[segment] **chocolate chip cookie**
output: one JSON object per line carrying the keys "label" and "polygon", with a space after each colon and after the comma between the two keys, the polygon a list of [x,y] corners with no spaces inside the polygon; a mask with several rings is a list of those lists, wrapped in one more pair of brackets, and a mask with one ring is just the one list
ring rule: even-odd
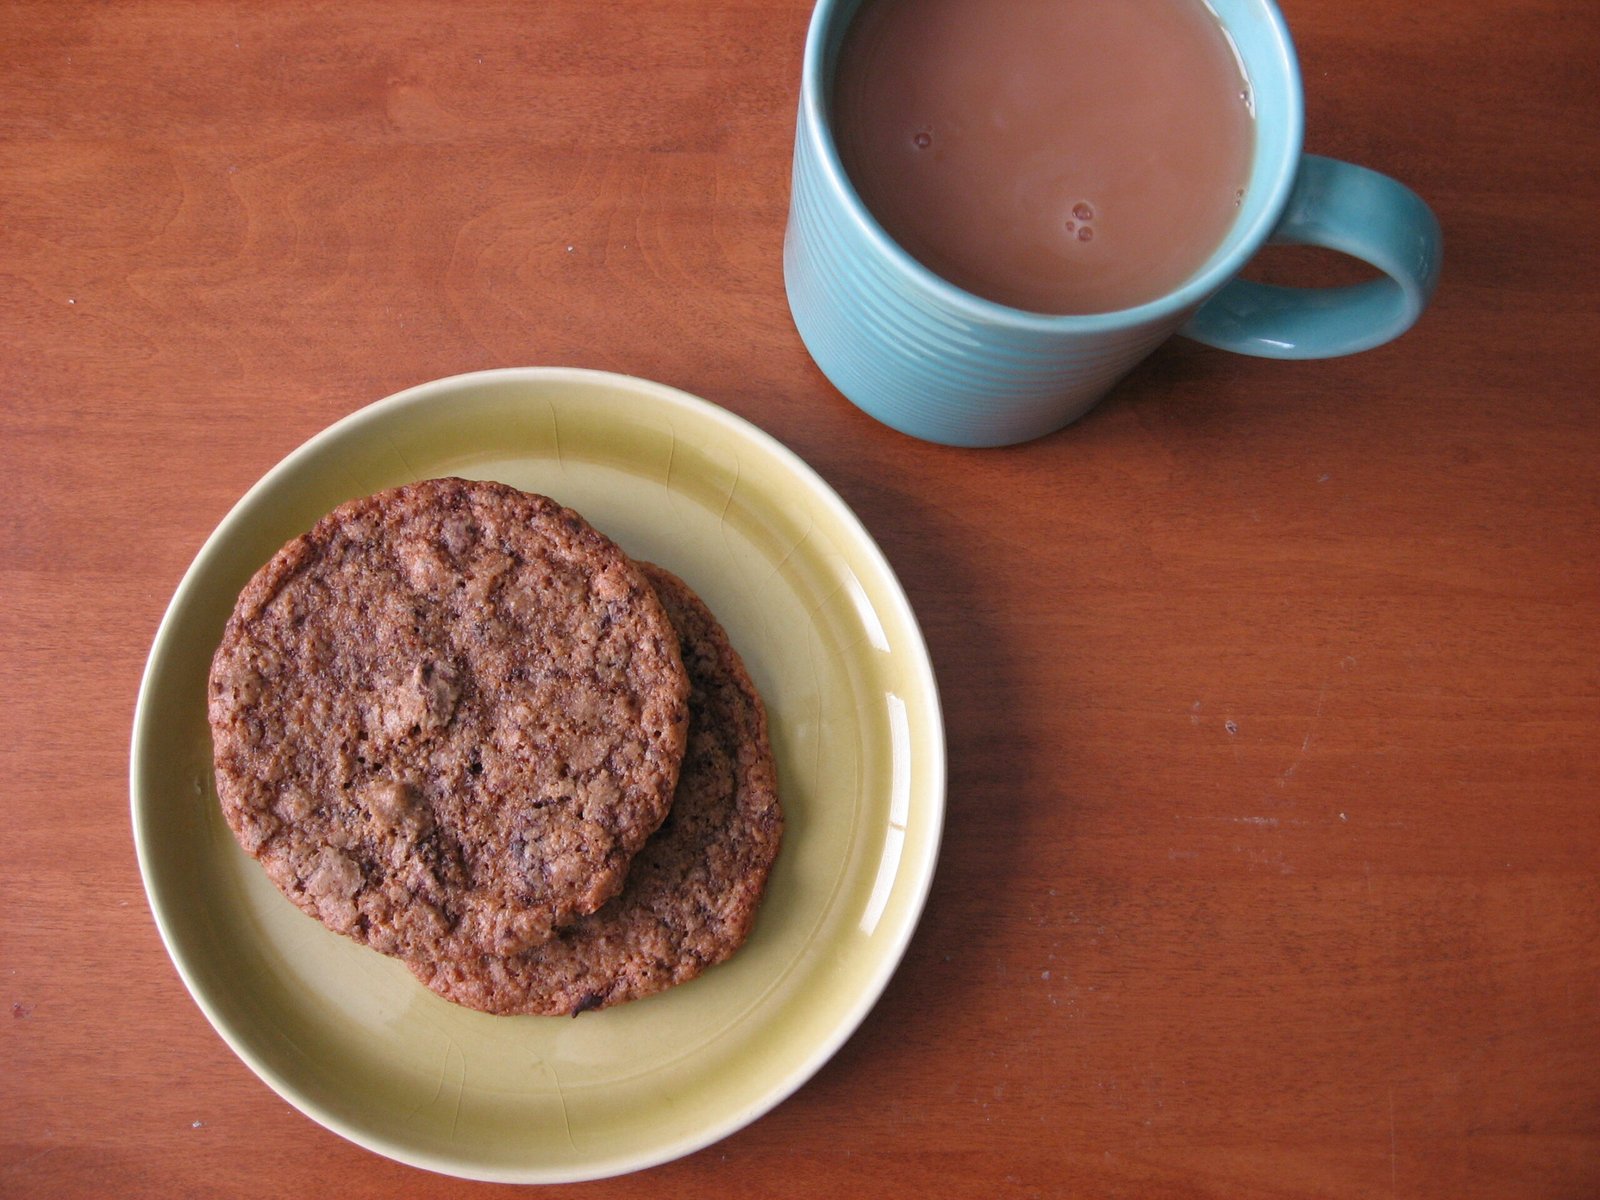
{"label": "chocolate chip cookie", "polygon": [[629,863],[668,813],[685,747],[688,687],[676,634],[653,589],[617,546],[559,503],[497,483],[436,478],[346,503],[281,550],[244,588],[212,663],[208,705],[220,802],[232,832],[290,900],[331,928],[388,954],[413,959],[515,954],[547,939],[555,928],[598,909],[622,887]]}
{"label": "chocolate chip cookie", "polygon": [[678,632],[691,687],[688,744],[670,816],[634,860],[623,892],[599,911],[562,928],[549,940],[521,954],[409,963],[412,972],[437,993],[457,1003],[496,1014],[574,1014],[643,997],[688,980],[732,955],[749,935],[784,828],[763,705],[741,661],[715,618],[686,584],[658,566],[640,564]]}

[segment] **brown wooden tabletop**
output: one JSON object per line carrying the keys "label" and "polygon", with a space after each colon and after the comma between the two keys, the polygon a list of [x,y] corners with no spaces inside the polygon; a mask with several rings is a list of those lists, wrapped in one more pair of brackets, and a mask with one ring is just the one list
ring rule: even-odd
{"label": "brown wooden tabletop", "polygon": [[[767,1115],[708,1149],[650,1171],[550,1193],[595,1196],[1595,1197],[1600,1191],[1600,7],[1587,0],[1284,0],[1307,80],[1307,148],[1397,175],[1432,203],[1446,235],[1444,282],[1424,320],[1397,344],[1340,361],[1274,364],[1173,341],[1076,427],[1016,449],[967,452],[914,442],[860,415],[815,370],[790,322],[780,259],[807,0],[553,0],[546,3],[23,1],[0,9],[0,1005],[0,1196],[487,1196],[498,1189],[404,1167],[340,1139],[277,1098],[213,1032],[164,953],[140,882],[129,822],[127,759],[136,688],[162,609],[206,535],[253,482],[307,437],[373,400],[431,378],[502,365],[579,364],[663,380],[749,418],[808,461],[858,513],[903,581],[928,637],[949,728],[949,807],[937,880],[908,956],[867,1021],[817,1076]],[[1258,268],[1268,278],[1340,280],[1345,264],[1285,251]]]}

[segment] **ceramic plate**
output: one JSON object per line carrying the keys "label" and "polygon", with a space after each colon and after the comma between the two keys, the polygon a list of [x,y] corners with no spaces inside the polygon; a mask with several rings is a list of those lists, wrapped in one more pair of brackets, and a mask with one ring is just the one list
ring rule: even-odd
{"label": "ceramic plate", "polygon": [[[943,814],[946,754],[934,679],[917,623],[888,564],[850,510],[805,464],[751,425],[703,401],[656,384],[588,371],[530,368],[465,375],[415,387],[350,416],[304,445],[253,487],[208,540],[178,588],[154,641],[134,719],[131,778],[134,829],[142,874],[162,937],[186,985],[221,1036],[270,1087],[313,1119],[368,1149],[426,1169],[485,1180],[551,1182],[600,1177],[649,1166],[698,1149],[759,1117],[810,1077],[863,1019],[903,954],[931,883]],[[578,510],[631,554],[666,565],[696,589],[723,622],[767,702],[787,823],[785,841],[751,940],[730,962],[662,995],[576,1018],[491,1017],[453,1006],[422,988],[400,964],[326,931],[287,902],[233,840],[216,804],[205,710],[209,660],[239,589],[276,549],[341,501],[413,480],[446,474],[490,478],[549,495]]]}

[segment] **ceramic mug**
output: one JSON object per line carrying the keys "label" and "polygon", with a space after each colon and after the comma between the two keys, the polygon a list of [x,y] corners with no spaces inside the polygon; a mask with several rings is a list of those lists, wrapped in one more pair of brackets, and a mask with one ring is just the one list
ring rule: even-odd
{"label": "ceramic mug", "polygon": [[[880,421],[919,438],[961,446],[999,446],[1042,436],[1079,418],[1143,358],[1174,333],[1239,353],[1286,359],[1341,356],[1383,344],[1407,330],[1426,307],[1437,281],[1442,247],[1438,222],[1420,197],[1391,178],[1352,164],[1302,153],[1303,99],[1297,59],[1283,18],[1272,0],[1208,0],[1238,52],[1252,91],[1256,125],[1254,161],[1235,225],[1207,262],[1184,283],[1153,301],[1120,311],[1080,315],[1049,315],[1022,311],[973,295],[944,280],[896,245],[865,207],[842,167],[829,119],[833,73],[845,30],[863,0],[819,0],[812,16],[804,56],[790,211],[784,254],[786,290],[796,327],[818,367],[847,398]],[[1383,277],[1349,287],[1304,289],[1269,286],[1235,277],[1267,241],[1327,247],[1370,263]]]}

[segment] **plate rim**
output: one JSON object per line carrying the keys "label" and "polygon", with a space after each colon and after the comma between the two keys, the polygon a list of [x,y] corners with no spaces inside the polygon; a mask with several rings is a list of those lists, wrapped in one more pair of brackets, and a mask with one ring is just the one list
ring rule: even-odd
{"label": "plate rim", "polygon": [[[497,367],[451,375],[413,385],[356,409],[315,433],[282,457],[236,500],[196,551],[164,608],[141,673],[130,734],[129,773],[130,816],[141,885],[168,959],[212,1029],[261,1082],[303,1116],[363,1149],[409,1166],[457,1178],[504,1183],[576,1183],[644,1170],[690,1155],[729,1136],[769,1113],[805,1085],[860,1027],[897,972],[921,922],[938,867],[948,800],[948,747],[942,703],[925,636],[900,579],[867,526],[818,472],[788,447],[744,417],[673,386],[617,372],[570,366]],[[669,407],[688,410],[769,453],[864,544],[911,638],[914,673],[926,699],[931,777],[926,788],[931,830],[902,928],[877,958],[863,985],[829,1030],[751,1104],[740,1106],[691,1134],[667,1139],[644,1150],[599,1155],[583,1170],[499,1169],[412,1149],[412,1145],[359,1128],[302,1093],[245,1044],[245,1040],[214,1007],[195,975],[152,880],[152,847],[147,844],[140,785],[155,698],[153,682],[161,664],[174,653],[178,616],[211,560],[245,520],[259,497],[326,445],[402,409],[437,402],[439,396],[482,385],[517,381],[603,387],[647,396]]]}

